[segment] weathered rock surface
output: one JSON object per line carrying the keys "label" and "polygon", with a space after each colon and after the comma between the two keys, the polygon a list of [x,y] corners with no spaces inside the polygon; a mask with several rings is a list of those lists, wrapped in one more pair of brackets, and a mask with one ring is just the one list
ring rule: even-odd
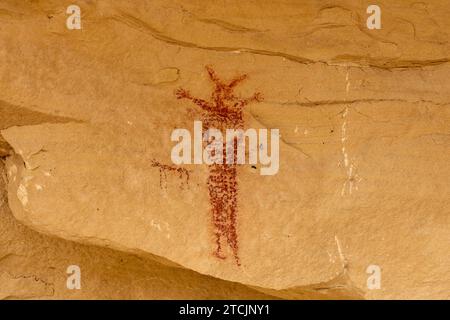
{"label": "weathered rock surface", "polygon": [[[260,299],[273,298],[238,284],[200,275],[189,270],[164,266],[147,257],[139,257],[105,248],[84,245],[40,234],[25,227],[13,218],[7,203],[4,180],[0,179],[0,261],[0,299],[195,299]],[[69,265],[78,265],[81,270],[81,290],[68,290],[66,286],[67,275],[66,270]],[[329,294],[314,293],[312,289],[308,296],[322,296],[326,298]],[[3,165],[0,169],[3,177],[4,170]]]}
{"label": "weathered rock surface", "polygon": [[[348,1],[289,3],[213,3],[207,7],[200,2],[111,2],[105,1],[81,2],[83,30],[65,29],[65,10],[58,1],[39,1],[32,4],[9,1],[0,5],[0,76],[0,123],[1,129],[0,156],[7,156],[8,203],[16,219],[32,229],[51,236],[147,256],[161,263],[164,276],[192,274],[179,266],[210,276],[247,285],[274,296],[290,298],[332,297],[353,298],[449,298],[450,188],[450,82],[448,18],[450,7],[442,0],[430,4],[378,1],[383,11],[382,30],[366,30],[365,21],[367,3]],[[188,177],[152,164],[171,165],[171,131],[175,128],[191,129],[200,115],[199,108],[187,100],[177,100],[174,91],[180,87],[190,89],[192,95],[208,100],[214,87],[204,66],[211,65],[222,80],[230,81],[236,76],[247,73],[248,79],[235,87],[235,94],[245,98],[259,91],[265,99],[245,106],[244,123],[247,128],[280,128],[281,136],[279,174],[265,177],[249,165],[238,167],[238,196],[237,229],[240,265],[235,262],[231,248],[225,247],[226,260],[214,257],[215,241],[207,183],[207,165],[185,165]],[[12,296],[15,288],[27,287],[20,296],[46,296],[49,289],[45,281],[40,286],[0,273],[0,281],[8,288],[3,296]],[[376,264],[382,268],[382,289],[367,290],[367,266]],[[92,249],[62,242],[74,251]],[[244,295],[257,294],[242,286],[237,290]]]}

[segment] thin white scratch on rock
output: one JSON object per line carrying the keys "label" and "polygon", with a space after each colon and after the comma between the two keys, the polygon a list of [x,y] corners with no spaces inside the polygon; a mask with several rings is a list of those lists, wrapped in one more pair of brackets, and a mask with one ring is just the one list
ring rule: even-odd
{"label": "thin white scratch on rock", "polygon": [[327,249],[327,253],[329,257],[329,261],[334,264],[335,262],[335,260],[334,255],[330,254],[330,253]]}
{"label": "thin white scratch on rock", "polygon": [[[341,141],[342,145],[341,150],[342,155],[344,164],[344,168],[346,172],[346,179],[343,184],[341,191],[341,196],[345,196],[347,194],[352,196],[353,189],[358,190],[356,183],[361,180],[357,174],[356,165],[353,159],[351,161],[347,150],[348,132],[347,134],[348,121],[349,107],[347,105],[342,115],[343,122],[341,128]],[[347,69],[346,78],[346,96],[345,100],[347,100],[347,95],[350,88],[349,72]]]}
{"label": "thin white scratch on rock", "polygon": [[339,255],[342,265],[342,266],[345,271],[348,265],[348,262],[344,255],[338,238],[336,234],[335,236],[335,239]]}
{"label": "thin white scratch on rock", "polygon": [[166,232],[167,230],[166,237],[168,239],[170,239],[170,230],[169,225],[166,221],[164,224],[165,224]]}
{"label": "thin white scratch on rock", "polygon": [[346,92],[348,95],[350,88],[349,73],[349,71],[347,68],[346,79]]}

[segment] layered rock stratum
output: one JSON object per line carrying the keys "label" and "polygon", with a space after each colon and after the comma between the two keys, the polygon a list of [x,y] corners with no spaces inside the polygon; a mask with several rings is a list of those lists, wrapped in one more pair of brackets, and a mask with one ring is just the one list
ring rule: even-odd
{"label": "layered rock stratum", "polygon": [[[449,4],[445,1],[376,1],[382,11],[382,29],[366,29],[368,1],[227,1],[171,1],[75,1],[81,9],[81,30],[68,30],[66,8],[60,1],[41,1],[3,1],[0,5],[0,155],[3,159],[0,220],[0,298],[172,298],[406,299],[448,299],[450,286],[449,228],[450,224],[450,109]],[[195,120],[215,122],[221,114],[209,109],[241,102],[243,107],[226,124],[258,129],[280,129],[279,168],[277,175],[260,175],[261,165],[246,164],[214,171],[209,165],[173,165],[171,133],[176,127],[192,130]],[[73,264],[81,266],[83,285],[81,290],[66,289],[66,267]],[[227,204],[219,203],[210,182],[225,172]],[[375,265],[381,269],[381,288],[369,288],[367,268]]]}

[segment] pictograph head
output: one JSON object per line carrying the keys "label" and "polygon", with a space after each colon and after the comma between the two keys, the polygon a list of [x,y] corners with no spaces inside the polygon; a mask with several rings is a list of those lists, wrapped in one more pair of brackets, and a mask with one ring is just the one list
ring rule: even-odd
{"label": "pictograph head", "polygon": [[239,98],[233,94],[234,87],[235,87],[247,78],[246,74],[238,76],[231,80],[228,84],[220,80],[214,70],[211,66],[207,65],[206,69],[210,78],[215,85],[215,89],[212,94],[212,98],[214,101],[229,102],[235,102]]}

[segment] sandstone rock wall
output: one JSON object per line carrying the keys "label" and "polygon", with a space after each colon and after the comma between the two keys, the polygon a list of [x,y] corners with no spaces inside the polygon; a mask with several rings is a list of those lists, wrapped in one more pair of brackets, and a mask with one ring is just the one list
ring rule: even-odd
{"label": "sandstone rock wall", "polygon": [[[450,123],[449,4],[445,1],[376,1],[382,10],[382,29],[368,30],[366,24],[368,1],[233,1],[154,1],[76,1],[81,9],[82,30],[68,30],[66,8],[58,1],[5,1],[0,4],[0,155],[4,159],[8,198],[4,198],[1,217],[0,295],[11,298],[81,297],[86,298],[265,298],[449,298],[449,231]],[[241,122],[245,128],[276,128],[280,130],[280,169],[275,176],[260,176],[261,165],[237,167],[237,204],[232,231],[218,228],[208,180],[212,173],[207,165],[172,166],[170,133],[177,127],[192,130],[194,120],[205,119],[198,99],[216,105],[213,94],[228,86],[237,100],[246,101]],[[66,292],[64,266],[77,259],[88,281],[79,292]],[[372,265],[381,267],[381,289],[369,290],[367,268]],[[190,92],[181,97],[179,87]]]}

